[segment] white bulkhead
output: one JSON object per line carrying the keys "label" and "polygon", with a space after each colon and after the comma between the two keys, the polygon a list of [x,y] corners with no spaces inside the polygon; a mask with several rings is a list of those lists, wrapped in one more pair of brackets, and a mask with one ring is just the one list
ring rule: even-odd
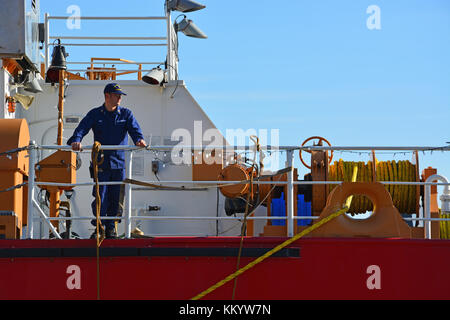
{"label": "white bulkhead", "polygon": [[[207,130],[216,127],[188,91],[183,81],[162,87],[149,85],[139,80],[116,80],[127,94],[122,100],[121,106],[131,109],[142,129],[147,143],[152,146],[177,145],[179,141],[171,141],[171,135],[178,129],[186,129],[190,133],[192,140],[191,145],[198,145],[198,136],[194,142],[194,125],[201,124],[202,134]],[[140,215],[198,217],[226,217],[224,210],[224,196],[213,187],[197,190],[149,190],[133,184],[132,189],[132,215]],[[29,123],[31,139],[39,145],[55,145],[57,136],[58,94],[57,86],[52,86],[41,81],[44,92],[35,95],[35,99],[31,107],[27,110],[20,108],[16,111],[16,118],[25,117]],[[239,235],[241,223],[237,220],[161,220],[132,220],[132,229],[137,227],[147,235],[153,236],[164,235],[179,235],[214,236]],[[79,122],[90,109],[102,105],[104,100],[103,89],[112,80],[70,80],[65,92],[63,144],[69,139]],[[159,181],[192,181],[192,166],[187,164],[175,165],[171,160],[171,152],[141,150],[133,153],[133,179],[155,183]],[[92,186],[77,186],[71,199],[72,207],[72,216],[77,217],[85,216],[92,217],[91,203],[94,199],[92,195]],[[77,171],[77,183],[93,181],[89,176],[90,151],[85,150],[80,153],[81,166]],[[94,229],[89,220],[75,220],[72,224],[72,231],[84,238],[90,235]],[[82,141],[84,146],[93,145],[93,136],[91,131]],[[255,222],[255,233],[261,232],[265,221]],[[157,177],[152,170],[152,163],[155,159],[159,161]],[[49,155],[53,150],[39,151],[39,160]],[[41,230],[34,231],[46,234],[46,225],[41,223]],[[123,223],[118,224],[119,235],[124,233]],[[149,206],[161,208],[156,211],[148,211]],[[204,146],[211,145],[211,141],[201,141]],[[222,136],[223,141],[216,141],[218,146],[226,142]],[[44,195],[39,198],[45,208]],[[195,186],[186,183],[186,189]]]}

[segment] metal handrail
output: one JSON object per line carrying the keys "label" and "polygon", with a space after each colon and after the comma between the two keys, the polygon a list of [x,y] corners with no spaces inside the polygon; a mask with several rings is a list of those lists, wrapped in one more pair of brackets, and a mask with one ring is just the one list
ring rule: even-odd
{"label": "metal handrail", "polygon": [[60,39],[81,40],[167,40],[167,37],[123,37],[113,36],[115,37],[109,36],[50,36],[50,39]]}
{"label": "metal handrail", "polygon": [[[166,20],[166,16],[80,16],[76,18],[78,18],[81,20]],[[73,16],[49,16],[48,19],[57,20],[63,20],[73,18]]]}
{"label": "metal handrail", "polygon": [[74,72],[87,72],[85,73],[94,72],[147,72],[151,71],[150,69],[146,70],[147,69],[116,69],[112,70],[104,69],[96,69],[92,70],[80,69],[69,69],[69,71]]}
{"label": "metal handrail", "polygon": [[[50,46],[53,45],[50,41],[51,39],[80,40],[146,40],[155,41],[159,40],[164,41],[161,43],[157,42],[143,43],[60,43],[64,46],[89,46],[116,47],[120,46],[135,47],[157,47],[166,46],[169,54],[171,49],[170,45],[171,41],[170,27],[167,27],[167,36],[155,36],[151,37],[147,36],[143,37],[133,36],[135,37],[115,36],[56,36],[50,35],[50,20],[58,20],[73,19],[75,16],[51,16],[47,13],[45,13],[44,20],[45,31],[44,40],[44,46],[45,50],[44,61],[45,70],[48,70],[50,63]],[[170,23],[170,15],[164,16],[136,16],[132,17],[128,16],[90,16],[77,16],[76,19],[83,20],[164,20],[168,26]],[[138,78],[140,81],[140,75],[143,71],[148,72],[151,70],[115,70],[123,73],[118,75],[129,74],[127,73],[138,72]],[[69,70],[75,72],[84,72],[87,70]],[[108,72],[112,70],[107,70],[104,72]],[[159,65],[160,63],[154,63]]]}
{"label": "metal handrail", "polygon": [[[66,61],[66,64],[78,64],[82,65],[87,64],[95,64],[93,65],[99,64],[103,64],[120,65],[125,64],[123,65],[128,65],[131,63],[129,62],[112,61],[112,62],[107,61],[95,62],[91,61],[87,62],[80,62]],[[134,62],[130,64],[139,64],[143,65],[145,64],[152,65],[157,64],[155,65],[160,65],[164,63],[165,62]]]}
{"label": "metal handrail", "polygon": [[116,44],[110,43],[61,43],[62,46],[165,46],[168,44],[166,43],[133,43],[114,43]]}
{"label": "metal handrail", "polygon": [[[261,145],[260,148],[263,151],[294,151],[298,150],[311,151],[369,151],[373,150],[386,151],[450,151],[450,145],[444,146],[357,146],[353,147],[349,146],[283,146]],[[220,149],[227,150],[227,149],[253,151],[256,147],[252,146],[244,146],[240,145],[236,146],[228,145],[219,145],[221,146],[213,145],[201,146],[195,145],[184,145],[181,147],[196,151]],[[110,146],[102,145],[100,149],[107,150],[142,150],[142,147],[130,146]],[[172,150],[175,147],[172,145],[161,145],[157,146],[151,146],[146,148],[147,150],[168,151]],[[49,149],[63,149],[70,150],[71,146],[43,145],[38,148]],[[85,149],[92,148],[92,144],[84,147]]]}

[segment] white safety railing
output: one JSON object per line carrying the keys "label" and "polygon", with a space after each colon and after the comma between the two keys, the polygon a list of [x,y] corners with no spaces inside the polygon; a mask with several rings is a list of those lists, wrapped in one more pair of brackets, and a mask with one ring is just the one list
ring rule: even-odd
{"label": "white safety railing", "polygon": [[[287,186],[287,211],[285,217],[273,216],[258,216],[248,217],[247,220],[285,220],[287,224],[287,237],[294,237],[294,225],[296,220],[309,220],[318,219],[318,216],[295,216],[294,203],[294,185],[342,184],[342,181],[294,181],[293,175],[294,155],[295,150],[317,151],[324,150],[392,150],[415,151],[438,149],[444,151],[450,151],[450,146],[435,148],[437,147],[335,147],[313,146],[302,147],[294,146],[281,146],[274,148],[270,146],[262,146],[261,150],[281,150],[286,151],[286,167],[292,169],[287,172],[287,181],[253,181],[254,184],[274,184]],[[38,146],[31,140],[29,150],[28,205],[28,221],[27,238],[33,239],[34,222],[38,217],[45,222],[56,238],[61,238],[50,221],[77,220],[92,220],[92,216],[80,217],[48,217],[35,199],[35,186],[41,185],[66,187],[93,186],[96,182],[84,182],[72,184],[49,182],[35,182],[35,171],[31,169],[36,166],[38,149],[63,150],[71,150],[71,146],[60,146],[56,145],[44,146]],[[131,238],[131,220],[138,220],[240,220],[244,217],[191,216],[146,216],[138,215],[132,216],[132,188],[130,183],[120,182],[99,182],[98,185],[109,185],[126,184],[126,205],[125,216],[117,217],[101,217],[102,220],[112,220],[123,219],[125,223],[125,238]],[[425,217],[402,218],[407,221],[425,221],[426,238],[431,240],[431,221],[449,221],[449,218],[431,218],[429,210],[429,189],[432,185],[450,187],[447,179],[436,175],[429,178],[430,181],[420,182],[378,181],[383,184],[418,185],[425,185]],[[100,150],[126,150],[126,178],[132,179],[133,152],[138,150],[157,151],[170,151],[174,146],[153,146],[144,148],[129,146],[109,146],[103,145]],[[241,181],[191,181],[187,180],[175,181],[171,180],[165,181],[146,181],[152,184],[208,184],[215,185],[235,184],[244,183]],[[210,150],[230,150],[230,146],[219,147],[215,146],[183,146],[193,151]],[[232,150],[242,150],[253,151],[247,146],[232,147]],[[84,150],[90,150],[93,146],[85,146]],[[438,179],[444,182],[430,182]],[[35,216],[36,210],[39,216]]]}
{"label": "white safety railing", "polygon": [[[167,35],[159,36],[76,36],[54,35],[49,33],[51,29],[50,24],[50,20],[69,20],[75,18],[72,16],[52,16],[46,12],[44,16],[44,60],[45,70],[48,70],[51,58],[50,49],[56,39],[65,40],[59,44],[63,46],[104,47],[167,47],[167,55],[163,61],[127,62],[107,61],[107,59],[95,62],[91,61],[85,62],[79,61],[73,62],[69,60],[65,63],[69,65],[85,65],[89,66],[98,65],[134,65],[140,69],[123,69],[113,70],[116,72],[122,72],[123,74],[135,72],[148,72],[152,69],[141,69],[141,65],[167,65],[167,71],[168,81],[176,80],[178,65],[176,55],[176,33],[174,32],[169,11],[167,11],[165,16],[136,16],[132,17],[118,16],[77,16],[76,19],[83,20],[94,20],[103,21],[108,20],[117,21],[121,20],[132,21],[142,20],[149,21],[164,21],[166,25],[165,31]],[[67,70],[71,72],[111,72],[111,69],[103,68],[105,69],[97,68],[94,70],[68,68]],[[68,40],[101,40],[96,43],[66,42]],[[131,43],[126,41],[132,40],[137,42]],[[113,42],[116,40],[125,41],[125,42]],[[110,42],[100,42],[104,40],[110,40]]]}

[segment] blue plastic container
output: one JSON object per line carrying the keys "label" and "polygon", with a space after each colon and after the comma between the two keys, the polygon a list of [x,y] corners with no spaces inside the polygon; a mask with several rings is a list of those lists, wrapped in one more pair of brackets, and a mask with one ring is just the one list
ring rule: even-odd
{"label": "blue plastic container", "polygon": [[[286,206],[284,198],[284,193],[282,193],[281,198],[277,199],[278,198],[272,199],[271,206],[271,215],[279,217],[286,217]],[[311,216],[311,202],[304,202],[304,194],[298,195],[297,208],[297,214],[300,216]],[[297,219],[297,226],[305,226],[311,223],[311,219]],[[272,220],[272,225],[282,226],[286,226],[286,220],[280,220]]]}
{"label": "blue plastic container", "polygon": [[[304,200],[304,196],[305,195],[302,194],[298,195],[297,207],[297,210],[298,216],[311,216],[311,202],[305,202]],[[305,226],[310,224],[311,223],[311,219],[298,219],[297,221],[297,225],[300,226]]]}
{"label": "blue plastic container", "polygon": [[[277,199],[272,199],[271,215],[279,217],[286,216],[286,208],[284,199],[284,195],[282,192],[281,198]],[[287,225],[285,220],[281,220],[275,219],[277,220],[270,220],[272,221],[272,225],[281,226]]]}

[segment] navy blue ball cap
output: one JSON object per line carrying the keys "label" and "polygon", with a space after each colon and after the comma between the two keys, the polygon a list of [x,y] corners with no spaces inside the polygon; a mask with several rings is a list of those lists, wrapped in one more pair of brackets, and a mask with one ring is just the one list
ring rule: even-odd
{"label": "navy blue ball cap", "polygon": [[104,89],[104,93],[114,93],[124,95],[126,95],[127,94],[123,92],[120,86],[116,83],[110,83],[106,85]]}

